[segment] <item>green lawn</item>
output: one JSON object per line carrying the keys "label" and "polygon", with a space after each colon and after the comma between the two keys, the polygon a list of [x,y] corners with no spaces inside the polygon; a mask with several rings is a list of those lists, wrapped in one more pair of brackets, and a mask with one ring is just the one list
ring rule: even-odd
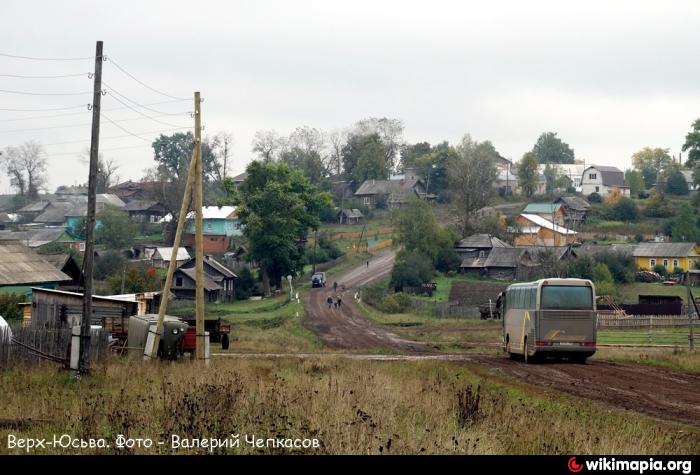
{"label": "green lawn", "polygon": [[[688,328],[681,328],[647,329],[609,330],[598,330],[597,335],[597,339],[598,343],[603,344],[635,345],[670,345],[687,346],[688,342]],[[695,329],[696,334],[699,329]]]}

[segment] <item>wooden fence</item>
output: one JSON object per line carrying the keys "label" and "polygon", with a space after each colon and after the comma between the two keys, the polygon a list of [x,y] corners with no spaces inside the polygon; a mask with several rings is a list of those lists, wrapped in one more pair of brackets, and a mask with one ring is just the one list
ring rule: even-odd
{"label": "wooden fence", "polygon": [[410,300],[410,308],[420,314],[425,314],[440,318],[479,318],[480,316],[478,308],[474,306],[445,303],[436,303],[413,299]]}
{"label": "wooden fence", "polygon": [[376,252],[376,251],[390,247],[393,245],[393,239],[386,239],[368,247],[367,250],[369,252]]}
{"label": "wooden fence", "polygon": [[[13,324],[9,331],[0,329],[0,370],[22,364],[34,364],[44,361],[50,361],[63,365],[67,365],[69,358],[69,347],[71,340],[71,330],[67,327],[53,327],[45,328],[29,326],[18,324]],[[90,363],[103,360],[109,355],[109,333],[101,329],[92,331],[90,342]]]}
{"label": "wooden fence", "polygon": [[[599,314],[597,320],[597,328],[629,329],[636,328],[664,328],[685,327],[689,327],[689,320],[687,316],[671,315],[628,315],[620,317],[613,315],[609,315]],[[698,319],[696,315],[693,315],[693,326],[698,326]]]}

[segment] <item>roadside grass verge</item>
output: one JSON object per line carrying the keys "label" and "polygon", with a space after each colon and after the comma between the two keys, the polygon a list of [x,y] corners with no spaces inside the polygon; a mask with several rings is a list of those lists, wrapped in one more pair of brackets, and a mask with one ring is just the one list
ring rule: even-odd
{"label": "roadside grass verge", "polygon": [[[685,303],[687,295],[687,288],[682,285],[676,285],[668,286],[661,283],[647,283],[638,282],[630,284],[616,286],[620,294],[620,299],[622,303],[634,304],[638,303],[638,299],[639,295],[649,295],[680,296]],[[691,287],[691,292],[694,297],[700,297],[700,287]]]}
{"label": "roadside grass verge", "polygon": [[[257,359],[214,359],[208,368],[195,362],[145,364],[140,361],[118,361],[94,368],[90,377],[76,380],[48,365],[14,368],[0,374],[4,400],[0,410],[0,419],[25,423],[15,428],[0,427],[0,437],[6,440],[9,433],[19,437],[47,438],[66,433],[79,438],[105,438],[112,447],[104,449],[63,449],[49,446],[36,450],[40,453],[208,453],[208,449],[172,449],[170,442],[173,433],[181,438],[225,438],[238,435],[239,447],[213,450],[218,453],[253,454],[301,453],[318,454],[599,454],[695,454],[700,443],[700,432],[681,425],[661,422],[627,411],[617,410],[555,392],[499,379],[467,364],[439,361],[358,361],[329,357],[300,360],[293,358]],[[245,436],[260,438],[318,439],[320,448],[292,449],[270,447],[256,448],[245,442]],[[117,449],[114,442],[119,433],[132,438],[149,438],[155,441],[152,448]],[[23,449],[9,449],[3,443],[0,453],[23,453]]]}
{"label": "roadside grass verge", "polygon": [[692,350],[688,350],[686,341],[686,345],[680,345],[675,348],[599,348],[594,358],[615,361],[659,367],[684,372],[700,374],[700,352],[698,349]]}

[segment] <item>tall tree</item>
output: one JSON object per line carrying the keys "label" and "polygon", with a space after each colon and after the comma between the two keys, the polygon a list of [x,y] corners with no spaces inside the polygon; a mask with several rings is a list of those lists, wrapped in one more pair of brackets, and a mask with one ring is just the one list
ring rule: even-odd
{"label": "tall tree", "polygon": [[455,149],[445,141],[435,146],[431,147],[432,151],[429,154],[416,158],[414,165],[425,178],[427,192],[438,196],[438,201],[445,201],[448,187],[448,163],[457,156]]}
{"label": "tall tree", "polygon": [[477,211],[489,204],[494,192],[493,184],[498,175],[496,164],[499,155],[491,143],[487,141],[480,143],[472,140],[469,135],[465,135],[456,148],[456,156],[448,165],[448,176],[450,197],[461,234],[465,236],[469,235],[475,226],[474,217]]}
{"label": "tall tree", "polygon": [[676,195],[687,195],[689,192],[688,184],[683,174],[676,164],[676,167],[671,167],[665,174],[665,192]]}
{"label": "tall tree", "polygon": [[281,279],[286,275],[299,273],[303,270],[304,256],[303,243],[309,229],[317,229],[320,224],[320,213],[323,208],[333,205],[329,193],[321,192],[298,171],[292,171],[285,163],[273,164],[254,161],[246,169],[248,176],[241,186],[237,197],[238,213],[244,232],[250,243],[248,252],[251,259],[257,263],[261,270],[265,292],[269,294],[270,284],[280,285]]}
{"label": "tall tree", "polygon": [[37,199],[40,190],[43,189],[47,181],[46,171],[47,161],[42,147],[37,141],[28,141],[17,147],[9,147],[5,150],[3,162],[6,172],[10,175],[11,185],[15,188],[20,196],[29,200]]}
{"label": "tall tree", "polygon": [[409,254],[418,254],[428,257],[434,264],[441,249],[451,249],[457,237],[453,232],[441,226],[436,217],[433,207],[424,200],[417,197],[411,197],[407,205],[397,210],[392,213],[392,224],[397,228],[397,234],[394,241],[403,247],[404,251]]}
{"label": "tall tree", "polygon": [[656,185],[660,177],[673,162],[668,149],[646,147],[632,155],[632,163],[634,168],[641,172],[645,187],[650,188]]}
{"label": "tall tree", "polygon": [[[195,143],[193,132],[186,133],[176,133],[170,136],[160,135],[152,144],[156,166],[154,181],[159,181],[161,185],[158,190],[158,200],[172,217],[165,230],[165,238],[169,243],[174,236],[187,178],[188,169]],[[208,185],[217,180],[220,175],[220,166],[208,140],[202,140],[202,170],[204,182]]]}
{"label": "tall tree", "polygon": [[417,160],[431,153],[433,150],[429,142],[418,142],[420,143],[402,145],[400,149],[401,154],[400,164],[400,168],[404,170],[407,168],[412,168],[417,166]]}
{"label": "tall tree", "polygon": [[348,140],[348,135],[347,131],[336,130],[330,132],[327,136],[329,155],[329,172],[333,175],[339,176],[342,172],[343,160],[343,148],[346,144]]}
{"label": "tall tree", "polygon": [[538,162],[534,152],[526,152],[516,167],[516,173],[518,177],[520,187],[526,197],[530,197],[535,193],[539,177],[538,168]]}
{"label": "tall tree", "polygon": [[286,139],[282,137],[274,130],[261,131],[263,130],[255,132],[252,148],[253,152],[256,152],[261,160],[268,163],[277,160],[277,159],[286,146]]}
{"label": "tall tree", "polygon": [[691,242],[700,243],[700,231],[698,228],[698,217],[696,211],[689,204],[684,204],[679,210],[677,215],[673,221],[671,234],[674,241],[683,242]]}
{"label": "tall tree", "polygon": [[221,165],[221,178],[222,182],[226,178],[229,164],[231,159],[233,142],[233,136],[231,133],[222,131],[216,134],[212,140],[211,145],[217,156],[218,161]]}
{"label": "tall tree", "polygon": [[624,181],[630,188],[630,194],[633,196],[637,196],[640,192],[644,191],[644,181],[641,172],[637,170],[629,169],[625,171]]}
{"label": "tall tree", "polygon": [[682,150],[688,152],[688,157],[686,165],[691,168],[699,164],[700,164],[700,119],[696,119],[692,125],[692,131],[687,134]]}
{"label": "tall tree", "polygon": [[546,194],[550,194],[554,191],[555,183],[557,179],[556,170],[547,163],[544,170],[543,174],[545,178],[546,185]]}
{"label": "tall tree", "polygon": [[386,147],[377,133],[368,135],[351,135],[347,143],[343,148],[342,154],[343,158],[343,166],[346,176],[355,183],[359,184],[368,179],[377,179],[386,180],[390,173],[391,168],[387,160]]}
{"label": "tall tree", "polygon": [[400,148],[403,143],[403,134],[404,126],[402,121],[398,119],[382,118],[371,117],[356,122],[354,134],[359,135],[370,135],[377,134],[384,146],[385,160],[391,172],[395,169],[397,157],[399,153]]}
{"label": "tall tree", "polygon": [[320,185],[326,176],[326,168],[318,151],[314,150],[303,149],[297,146],[295,146],[281,153],[279,162],[287,164],[292,169],[299,171],[311,181],[314,185]]}
{"label": "tall tree", "polygon": [[573,164],[575,160],[574,152],[569,145],[557,137],[557,133],[553,132],[545,132],[540,135],[533,149],[533,151],[539,163],[556,163]]}

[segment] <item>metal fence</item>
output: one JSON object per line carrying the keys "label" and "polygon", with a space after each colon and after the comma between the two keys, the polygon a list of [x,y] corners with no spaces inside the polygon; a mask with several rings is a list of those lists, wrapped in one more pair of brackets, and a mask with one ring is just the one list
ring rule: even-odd
{"label": "metal fence", "polygon": [[[689,319],[687,316],[675,315],[627,315],[623,316],[605,315],[598,314],[597,323],[598,328],[617,328],[621,329],[628,328],[652,328],[689,327]],[[692,322],[697,322],[697,316],[693,316]]]}
{"label": "metal fence", "polygon": [[[71,338],[71,330],[67,327],[51,327],[45,328],[22,325],[20,322],[4,328],[0,328],[0,370],[22,364],[33,364],[45,361],[49,361],[63,365],[67,365],[69,358]],[[108,356],[110,351],[109,344],[109,333],[101,329],[91,331],[90,352],[90,361],[94,362],[102,360]]]}
{"label": "metal fence", "polygon": [[687,347],[695,344],[700,326],[697,315],[688,316],[670,315],[634,315],[630,316],[598,315],[597,325],[598,329],[598,335],[597,340],[600,345],[611,346]]}

